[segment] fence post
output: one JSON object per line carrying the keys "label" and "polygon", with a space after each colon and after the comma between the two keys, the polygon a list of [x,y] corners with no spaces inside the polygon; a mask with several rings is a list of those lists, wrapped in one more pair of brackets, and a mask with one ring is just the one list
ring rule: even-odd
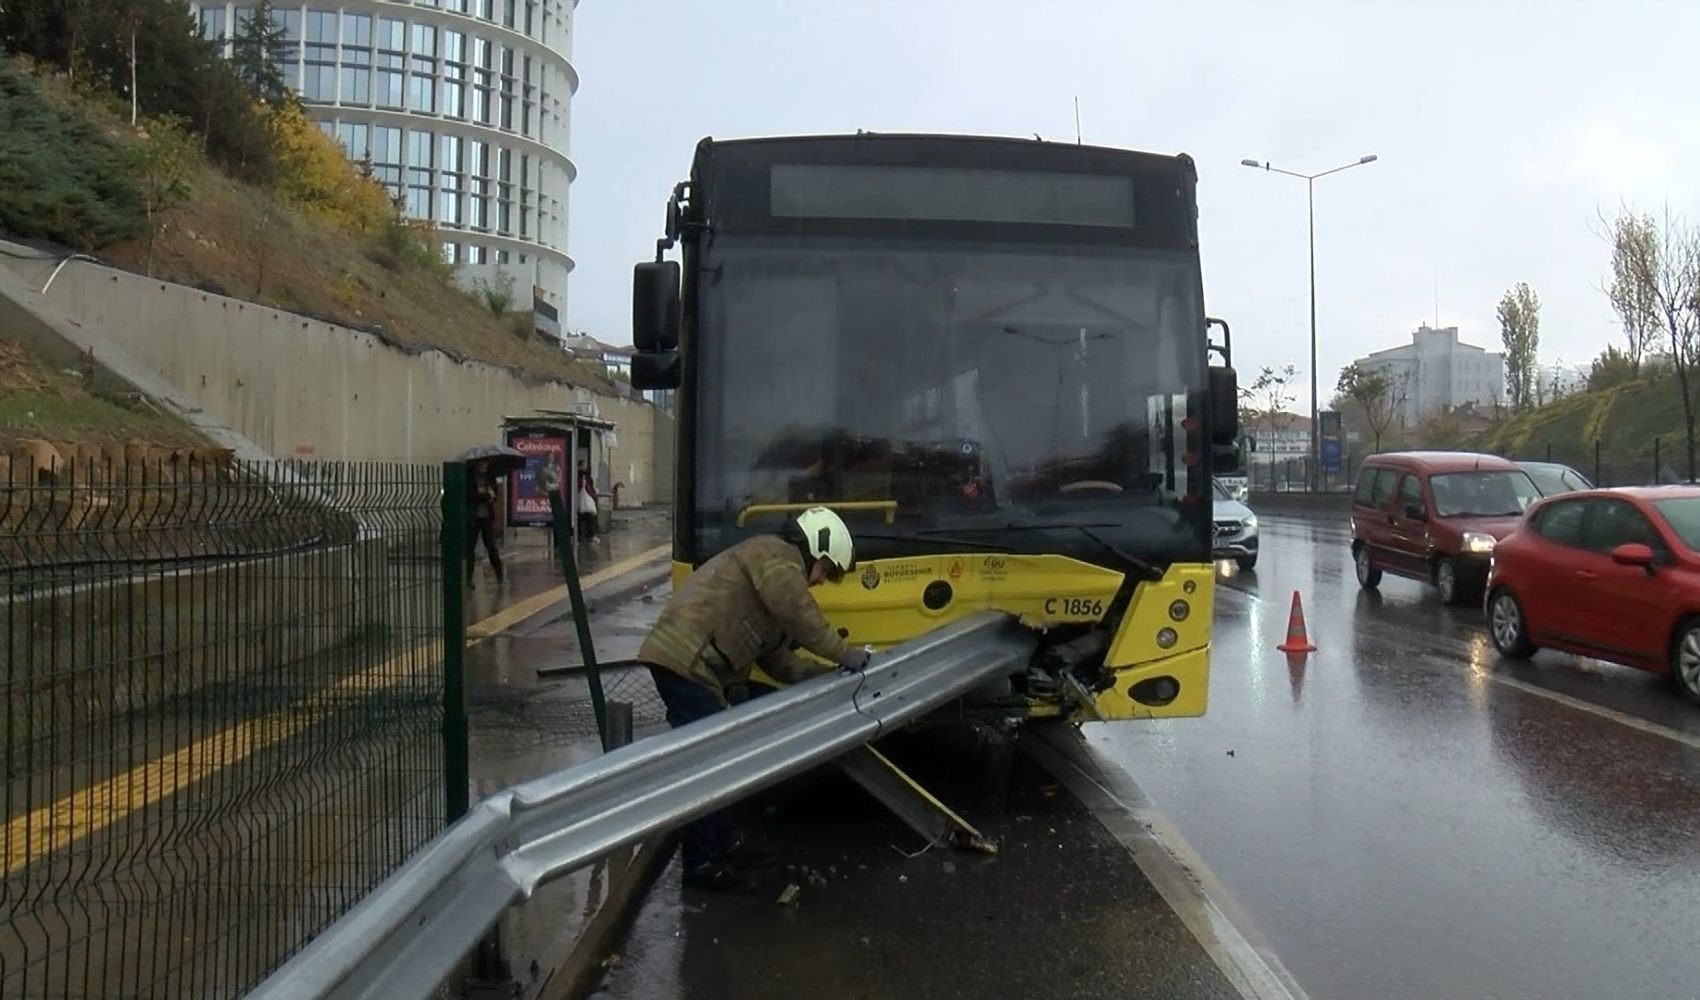
{"label": "fence post", "polygon": [[1551,442],[1547,442],[1545,451],[1546,455],[1545,460],[1549,463],[1551,463],[1553,459],[1553,447]]}
{"label": "fence post", "polygon": [[1597,437],[1594,446],[1594,483],[1598,485],[1602,484],[1601,469],[1601,441]]}
{"label": "fence post", "polygon": [[563,484],[546,474],[544,485],[551,509],[551,529],[555,535],[558,552],[569,593],[575,626],[584,661],[587,682],[599,734],[604,751],[610,749],[607,709],[576,561],[576,547],[573,538],[565,537],[565,533],[573,530],[573,521],[562,496]]}
{"label": "fence post", "polygon": [[466,500],[467,469],[463,462],[448,462],[443,464],[442,485],[442,515],[443,685],[444,708],[442,730],[444,762],[446,821],[451,824],[466,814],[469,807],[469,730],[465,692],[465,621],[463,589],[466,571],[464,563],[468,530]]}
{"label": "fence post", "polygon": [[1660,438],[1656,435],[1653,441],[1653,474],[1649,484],[1655,485],[1659,484],[1661,477],[1661,456],[1660,452],[1661,446]]}

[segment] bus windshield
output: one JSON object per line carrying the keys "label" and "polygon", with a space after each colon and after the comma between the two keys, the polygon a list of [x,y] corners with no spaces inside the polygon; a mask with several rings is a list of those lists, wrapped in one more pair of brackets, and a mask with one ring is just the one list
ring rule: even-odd
{"label": "bus windshield", "polygon": [[[900,536],[959,530],[1018,552],[1018,534],[1051,528],[1115,529],[1119,545],[1159,562],[1195,556],[1192,524],[1182,515],[1182,495],[1205,496],[1202,472],[1187,463],[1201,446],[1187,408],[1205,377],[1197,257],[1173,250],[905,240],[721,237],[705,246],[701,267],[695,506],[700,549],[712,552],[735,540],[737,515],[756,505],[859,501],[894,501],[895,511],[851,520],[861,533]],[[772,530],[757,519],[744,530]]]}

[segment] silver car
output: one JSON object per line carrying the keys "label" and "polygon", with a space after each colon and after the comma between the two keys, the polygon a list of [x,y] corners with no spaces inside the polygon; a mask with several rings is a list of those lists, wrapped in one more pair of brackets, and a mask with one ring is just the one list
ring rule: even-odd
{"label": "silver car", "polygon": [[1533,481],[1544,496],[1552,496],[1570,492],[1589,490],[1594,487],[1586,477],[1571,467],[1562,464],[1546,462],[1518,462],[1519,466]]}
{"label": "silver car", "polygon": [[1252,570],[1257,563],[1259,544],[1257,519],[1254,513],[1218,481],[1214,486],[1213,513],[1213,558],[1220,560],[1233,560],[1243,572]]}

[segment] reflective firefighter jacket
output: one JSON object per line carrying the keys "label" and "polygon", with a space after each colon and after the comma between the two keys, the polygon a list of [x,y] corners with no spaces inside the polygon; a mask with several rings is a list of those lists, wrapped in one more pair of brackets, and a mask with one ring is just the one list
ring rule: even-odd
{"label": "reflective firefighter jacket", "polygon": [[672,671],[715,692],[726,704],[725,688],[744,683],[756,665],[781,682],[793,683],[832,669],[794,656],[792,649],[799,646],[835,665],[847,651],[846,643],[830,626],[809,592],[802,554],[796,547],[775,535],[750,538],[715,556],[690,576],[673,596],[639,650],[639,659]]}

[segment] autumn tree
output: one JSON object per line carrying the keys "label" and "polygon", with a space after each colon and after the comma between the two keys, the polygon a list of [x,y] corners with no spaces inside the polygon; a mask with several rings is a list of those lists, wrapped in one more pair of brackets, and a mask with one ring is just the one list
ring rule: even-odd
{"label": "autumn tree", "polygon": [[1380,453],[1383,437],[1394,421],[1403,412],[1407,398],[1408,376],[1404,373],[1396,374],[1384,368],[1366,368],[1353,361],[1341,371],[1337,384],[1338,398],[1351,402],[1362,414],[1366,425],[1374,440],[1374,451]]}
{"label": "autumn tree", "polygon": [[133,169],[142,193],[147,220],[145,262],[146,274],[152,275],[156,240],[163,222],[162,217],[167,210],[187,199],[192,191],[190,184],[197,162],[196,142],[178,118],[167,116],[149,121],[134,152]]}
{"label": "autumn tree", "polygon": [[1611,275],[1604,289],[1623,327],[1627,350],[1622,352],[1628,363],[1631,378],[1639,376],[1643,362],[1661,338],[1658,297],[1655,289],[1648,279],[1648,264],[1659,257],[1659,233],[1652,217],[1624,209],[1617,218],[1607,222],[1607,235],[1611,248]]}
{"label": "autumn tree", "polygon": [[378,233],[394,212],[387,190],[348,159],[341,145],[308,119],[297,102],[287,101],[265,109],[274,179],[272,186],[283,199],[340,228],[364,234]]}
{"label": "autumn tree", "polygon": [[1679,383],[1683,406],[1688,477],[1696,479],[1696,390],[1700,390],[1700,297],[1700,234],[1666,206],[1662,219],[1625,212],[1612,224],[1614,285],[1607,290],[1622,319],[1624,314],[1619,302],[1628,302],[1637,322],[1646,318],[1639,310],[1650,309],[1655,334],[1642,343],[1643,349],[1662,340]]}
{"label": "autumn tree", "polygon": [[1497,314],[1502,330],[1508,400],[1513,410],[1524,410],[1534,402],[1538,378],[1539,299],[1526,283],[1520,282],[1505,293],[1498,306]]}

